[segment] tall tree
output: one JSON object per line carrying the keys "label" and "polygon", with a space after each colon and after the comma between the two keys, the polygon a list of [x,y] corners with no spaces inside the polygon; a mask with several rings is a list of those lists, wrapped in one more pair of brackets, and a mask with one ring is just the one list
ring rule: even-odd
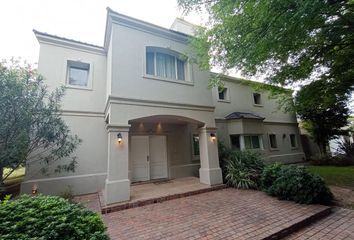
{"label": "tall tree", "polygon": [[336,87],[336,92],[344,96],[353,91],[354,75],[354,0],[219,0],[178,0],[179,6],[188,11],[205,9],[208,13],[210,18],[206,27],[201,29],[197,37],[192,42],[196,48],[201,66],[207,67],[209,63],[225,70],[237,68],[245,76],[254,76],[260,73],[270,83],[283,86],[290,85],[297,82],[306,83],[320,79]]}
{"label": "tall tree", "polygon": [[[4,180],[16,169],[21,166],[24,166],[26,162],[36,161],[42,163],[42,171],[47,171],[50,164],[57,163],[56,171],[74,171],[76,163],[75,157],[70,157],[81,141],[76,135],[72,136],[68,127],[61,118],[60,103],[64,93],[64,88],[57,89],[50,94],[43,82],[43,78],[28,64],[23,65],[14,60],[10,62],[4,61],[0,62],[0,185],[4,184]],[[4,168],[9,168],[8,172],[4,174]],[[63,159],[68,159],[64,162],[57,162]]]}
{"label": "tall tree", "polygon": [[337,94],[335,89],[332,89],[330,85],[321,80],[315,81],[305,86],[296,94],[294,107],[298,115],[305,124],[304,128],[310,133],[314,140],[318,145],[322,156],[326,156],[328,141],[332,139],[337,135],[347,134],[347,131],[343,130],[342,127],[346,126],[349,115],[349,110],[346,101],[346,97]]}

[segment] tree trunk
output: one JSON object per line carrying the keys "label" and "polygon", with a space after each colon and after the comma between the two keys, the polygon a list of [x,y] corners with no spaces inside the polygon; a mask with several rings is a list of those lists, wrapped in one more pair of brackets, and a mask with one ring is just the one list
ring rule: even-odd
{"label": "tree trunk", "polygon": [[1,165],[0,167],[0,186],[3,186],[4,184],[3,180],[4,181],[3,179],[4,169]]}

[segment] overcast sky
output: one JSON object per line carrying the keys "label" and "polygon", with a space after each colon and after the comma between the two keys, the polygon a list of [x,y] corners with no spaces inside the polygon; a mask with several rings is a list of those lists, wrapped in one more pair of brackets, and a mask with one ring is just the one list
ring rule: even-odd
{"label": "overcast sky", "polygon": [[[8,59],[13,56],[19,57],[32,63],[38,62],[39,45],[32,31],[32,29],[64,37],[103,46],[106,16],[106,7],[110,7],[114,11],[158,25],[164,27],[169,28],[175,18],[182,16],[182,12],[178,9],[176,0],[6,0],[2,0],[0,7],[0,28],[1,32],[0,43],[0,59]],[[196,15],[192,15],[184,18],[196,24],[200,23],[200,17]]]}

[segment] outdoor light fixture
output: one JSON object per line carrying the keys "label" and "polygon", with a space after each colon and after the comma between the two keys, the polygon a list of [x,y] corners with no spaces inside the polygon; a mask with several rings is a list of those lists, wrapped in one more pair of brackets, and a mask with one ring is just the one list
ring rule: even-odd
{"label": "outdoor light fixture", "polygon": [[38,193],[38,187],[35,183],[32,187],[32,196],[36,196]]}
{"label": "outdoor light fixture", "polygon": [[117,136],[117,140],[120,145],[122,141],[122,137],[121,133],[118,133]]}
{"label": "outdoor light fixture", "polygon": [[211,133],[210,136],[212,141],[215,141],[216,140],[216,136],[215,133]]}

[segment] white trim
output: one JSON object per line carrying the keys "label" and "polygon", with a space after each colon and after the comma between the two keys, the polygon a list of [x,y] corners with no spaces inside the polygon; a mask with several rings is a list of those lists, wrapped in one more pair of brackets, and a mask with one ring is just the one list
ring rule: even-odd
{"label": "white trim", "polygon": [[274,155],[270,155],[266,157],[265,158],[269,157],[268,158],[278,157],[287,156],[301,155],[304,155],[304,153],[302,152],[297,152],[299,153],[295,153],[283,154]]}

